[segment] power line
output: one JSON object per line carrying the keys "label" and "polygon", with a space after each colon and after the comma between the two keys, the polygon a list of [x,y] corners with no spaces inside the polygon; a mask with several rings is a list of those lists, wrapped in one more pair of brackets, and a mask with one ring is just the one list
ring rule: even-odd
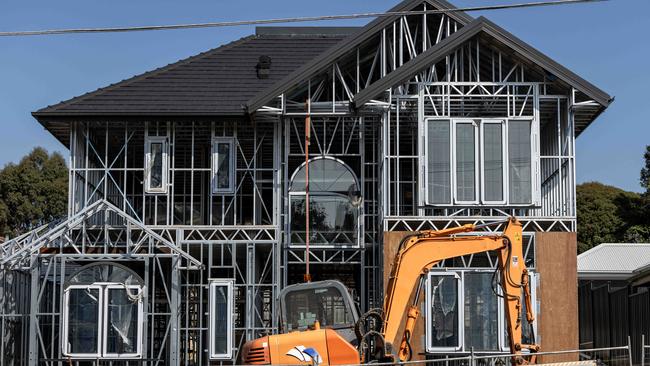
{"label": "power line", "polygon": [[206,28],[227,27],[247,25],[259,25],[283,23],[291,23],[317,21],[346,20],[353,19],[430,14],[496,10],[535,7],[587,3],[603,2],[608,0],[553,0],[551,1],[544,1],[510,4],[506,4],[458,8],[414,11],[380,12],[359,13],[355,14],[303,17],[237,21],[166,25],[122,27],[96,28],[83,28],[61,29],[26,31],[12,31],[0,32],[0,37],[25,36],[52,35],[69,34],[131,32]]}

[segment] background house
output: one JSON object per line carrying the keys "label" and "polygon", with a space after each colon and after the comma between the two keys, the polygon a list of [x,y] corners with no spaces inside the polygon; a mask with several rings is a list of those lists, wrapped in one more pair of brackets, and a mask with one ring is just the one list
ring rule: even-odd
{"label": "background house", "polygon": [[[301,281],[308,258],[314,279],[338,279],[347,285],[363,311],[381,306],[389,258],[408,232],[498,221],[515,214],[524,225],[526,263],[532,268],[538,339],[545,351],[578,347],[576,274],[575,140],[610,104],[612,97],[488,20],[454,12],[381,17],[362,28],[258,28],[256,34],[187,59],[34,112],[35,119],[70,149],[69,218],[63,223],[18,237],[1,246],[5,295],[1,327],[7,335],[0,364],[36,364],[61,360],[113,359],[116,364],[131,359],[178,364],[232,363],[244,341],[278,330],[276,299],[281,286]],[[488,253],[444,261],[429,273],[423,316],[414,336],[416,353],[428,357],[470,352],[507,352],[502,304],[491,288],[496,256]],[[452,5],[440,0],[405,0],[391,11],[447,9]],[[305,202],[305,164],[310,168],[310,253],[306,257]],[[340,299],[333,298],[325,305],[331,325],[341,321]],[[311,116],[309,160],[306,164],[305,117]],[[501,231],[503,224],[482,230]]]}
{"label": "background house", "polygon": [[580,332],[580,348],[597,348],[627,345],[631,341],[633,347],[632,354],[634,362],[640,362],[642,335],[646,337],[646,344],[650,343],[650,261],[650,245],[643,243],[603,243],[579,255],[578,260]]}

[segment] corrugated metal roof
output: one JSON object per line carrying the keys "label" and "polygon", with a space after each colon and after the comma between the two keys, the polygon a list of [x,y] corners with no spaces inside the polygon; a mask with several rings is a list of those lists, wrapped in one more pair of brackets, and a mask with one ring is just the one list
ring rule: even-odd
{"label": "corrugated metal roof", "polygon": [[650,244],[640,243],[603,243],[583,253],[578,256],[578,276],[584,278],[594,275],[601,275],[605,276],[620,275],[616,278],[626,278],[630,277],[646,266],[650,265]]}
{"label": "corrugated metal roof", "polygon": [[[339,27],[321,31],[314,27],[300,27],[289,32],[290,28],[284,27],[275,33],[263,28],[259,33],[166,66],[71,99],[39,110],[32,114],[36,117],[73,116],[217,116],[245,114],[244,103],[258,93],[276,83],[287,75],[338,43],[356,29]],[[272,59],[269,77],[264,79],[258,78],[256,68],[260,56],[268,56]]]}

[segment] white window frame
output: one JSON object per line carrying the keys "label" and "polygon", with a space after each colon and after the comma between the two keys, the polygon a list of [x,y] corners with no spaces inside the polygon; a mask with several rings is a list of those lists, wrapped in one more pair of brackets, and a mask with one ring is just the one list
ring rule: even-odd
{"label": "white window frame", "polygon": [[[485,272],[492,273],[493,269],[488,270],[487,269],[465,269],[433,270],[428,273],[426,282],[425,311],[425,344],[426,352],[432,354],[438,353],[461,352],[470,352],[471,350],[465,348],[465,310],[465,274],[468,272],[476,273]],[[459,344],[457,348],[451,347],[432,347],[431,342],[432,332],[431,298],[432,294],[430,285],[432,276],[454,276],[458,282],[458,300],[459,307],[458,311],[459,317]],[[507,326],[505,318],[505,305],[503,299],[499,298],[497,300],[498,331],[497,350],[487,350],[481,352],[488,353],[493,353],[510,352],[506,334],[507,330]],[[531,270],[530,276],[531,302],[534,308],[534,315],[538,320],[539,305],[537,301],[537,290],[539,277],[537,273]],[[539,337],[537,333],[538,329],[538,322],[534,322],[533,327],[536,336]],[[497,292],[502,293],[501,284],[497,284]]]}
{"label": "white window frame", "polygon": [[[501,118],[447,118],[437,117],[424,119],[424,125],[421,130],[423,135],[421,140],[423,145],[420,151],[421,183],[420,188],[424,193],[422,204],[430,206],[445,207],[466,205],[473,206],[534,207],[541,207],[541,188],[539,142],[539,123],[534,117]],[[450,125],[451,193],[450,192],[451,201],[447,203],[433,203],[429,197],[428,156],[429,152],[428,141],[428,129],[431,121],[449,121]],[[509,127],[510,121],[528,121],[531,125],[531,203],[510,203],[509,160]],[[483,124],[488,123],[500,123],[504,123],[503,135],[504,175],[504,201],[486,201],[483,169],[484,165],[483,156],[484,139]],[[475,127],[475,157],[476,161],[475,176],[476,201],[463,201],[457,200],[457,175],[456,168],[457,164],[456,151],[456,124],[461,123],[467,123],[471,121]]]}
{"label": "white window frame", "polygon": [[[423,167],[424,177],[424,186],[422,190],[425,194],[425,199],[427,203],[431,202],[431,198],[429,196],[428,160],[429,152],[429,127],[431,122],[447,122],[449,125],[449,142],[450,140],[449,153],[450,158],[452,160],[454,143],[453,144],[452,138],[453,122],[451,118],[426,118],[424,128],[423,156],[421,166]],[[455,193],[453,177],[454,173],[453,163],[450,160],[449,164],[450,174],[449,201],[445,203],[430,203],[433,205],[451,205],[453,201]]]}
{"label": "white window frame", "polygon": [[[234,321],[234,282],[230,279],[212,279],[209,284],[209,302],[208,306],[209,322],[209,358],[213,360],[230,360],[233,356],[233,343],[234,329],[233,325]],[[216,324],[216,317],[213,311],[213,307],[215,300],[217,287],[227,287],[228,302],[227,309],[228,317],[233,320],[227,323],[227,353],[217,353],[213,335]]]}
{"label": "white window frame", "polygon": [[70,290],[89,290],[94,289],[98,290],[98,301],[97,305],[98,311],[98,320],[97,318],[98,325],[102,323],[103,317],[103,310],[102,306],[103,302],[103,293],[102,286],[94,285],[70,285],[65,289],[63,299],[63,312],[62,331],[63,335],[62,340],[62,354],[67,357],[76,358],[97,358],[101,356],[103,350],[101,346],[103,344],[102,333],[98,326],[97,333],[97,351],[93,353],[72,353],[68,350],[70,346],[69,341],[69,310]]}
{"label": "white window frame", "polygon": [[[510,352],[509,342],[506,336],[507,328],[505,310],[505,300],[501,299],[499,302],[499,317],[500,321],[503,325],[500,324],[499,328],[499,341],[500,349],[505,352]],[[536,320],[538,320],[537,297],[537,286],[538,274],[530,269],[529,271],[530,279],[529,283],[531,295],[531,303],[533,307],[533,314]],[[539,342],[538,327],[538,321],[533,323],[533,330],[538,342]],[[525,314],[522,314],[522,324],[526,323]],[[502,287],[498,285],[499,293],[502,294]],[[528,350],[522,350],[525,354]]]}
{"label": "white window frame", "polygon": [[[235,142],[235,137],[212,137],[212,168],[211,172],[212,176],[212,194],[235,194],[236,161]],[[229,186],[226,188],[217,188],[216,179],[218,171],[218,152],[217,145],[225,143],[229,145],[230,157],[230,166],[228,174],[229,178]]]}
{"label": "white window frame", "polygon": [[[357,208],[358,213],[355,231],[357,231],[356,243],[351,245],[347,244],[334,245],[328,244],[317,244],[311,243],[309,247],[323,249],[343,249],[360,248],[363,244],[362,239],[363,235],[362,231],[363,205]],[[296,189],[292,189],[291,187],[297,174],[305,165],[303,162],[292,174],[289,180],[289,197],[288,208],[290,213],[292,212],[292,207],[293,199],[299,197],[306,199],[306,192],[304,188]],[[359,179],[355,173],[349,165],[336,157],[325,156],[311,159],[309,163],[317,161],[321,159],[327,159],[335,161],[343,165],[352,175],[356,183],[358,189],[360,189],[360,184]],[[310,199],[317,196],[335,196],[344,197],[344,195],[333,192],[318,192],[310,191]],[[295,244],[290,241],[289,246],[291,248],[305,248],[306,244]],[[291,230],[293,219],[293,214],[288,214],[288,221],[289,227]]]}
{"label": "white window frame", "polygon": [[[144,167],[145,179],[145,192],[152,194],[166,194],[168,189],[168,161],[169,149],[168,138],[165,136],[147,136],[145,139],[145,163]],[[162,187],[151,187],[151,163],[152,161],[151,156],[151,145],[155,143],[162,143],[162,149],[163,158],[162,165]]]}
{"label": "white window frame", "polygon": [[[510,121],[526,121],[530,123],[531,142],[530,146],[531,152],[531,203],[517,204],[508,204],[509,206],[520,207],[541,206],[541,187],[539,141],[539,124],[535,119],[528,117],[520,117],[516,118],[507,118],[506,129],[509,130],[510,125]],[[506,156],[508,159],[506,163],[508,194],[507,199],[508,203],[510,201],[509,192],[510,185],[509,178],[509,147],[508,140],[506,140]],[[505,137],[509,137],[509,131],[507,131]]]}
{"label": "white window frame", "polygon": [[[142,358],[144,320],[144,306],[142,297],[138,300],[137,345],[137,353],[107,353],[107,324],[103,324],[107,317],[108,307],[108,290],[111,289],[134,289],[138,291],[138,297],[144,291],[144,287],[137,285],[128,285],[112,283],[97,283],[90,285],[70,285],[65,289],[63,299],[62,340],[62,355],[75,359],[99,358],[102,359],[138,359]],[[97,352],[93,353],[69,353],[69,302],[70,290],[87,290],[89,289],[98,289],[98,301],[97,340]]]}
{"label": "white window frame", "polygon": [[[479,160],[480,140],[479,133],[479,127],[475,119],[452,119],[452,129],[451,133],[452,137],[451,143],[452,175],[452,181],[453,203],[461,205],[475,205],[479,203],[479,185],[480,187],[479,172],[480,167]],[[456,150],[457,143],[456,140],[456,129],[458,124],[467,124],[472,123],[474,130],[474,193],[475,199],[470,201],[462,201],[457,199],[458,195],[457,161]]]}
{"label": "white window frame", "polygon": [[[103,353],[105,358],[117,359],[128,358],[130,359],[142,357],[143,322],[144,319],[143,304],[142,297],[138,301],[138,311],[136,351],[135,353],[108,353],[107,337],[108,331],[108,325],[101,323],[103,329],[102,334]],[[143,290],[141,286],[135,285],[120,285],[112,284],[104,287],[104,306],[103,313],[107,319],[108,315],[109,290],[114,289],[129,291],[136,290],[139,298]]]}
{"label": "white window frame", "polygon": [[[495,205],[505,205],[508,200],[509,190],[508,192],[509,184],[507,170],[508,172],[507,146],[508,142],[507,135],[507,124],[505,120],[499,119],[485,119],[481,121],[480,132],[480,143],[479,148],[481,149],[480,168],[481,184],[480,182],[481,200],[482,204]],[[502,145],[501,149],[502,153],[502,175],[503,193],[502,200],[494,201],[486,200],[485,195],[486,190],[485,183],[485,156],[484,152],[485,144],[484,135],[485,137],[484,128],[486,124],[500,124],[502,127],[501,133],[502,137]]]}
{"label": "white window frame", "polygon": [[[451,271],[430,271],[427,276],[426,286],[425,307],[425,318],[426,330],[425,332],[426,352],[431,353],[435,353],[455,351],[461,351],[464,344],[464,303],[460,302],[463,300],[463,283],[462,278],[459,272]],[[431,344],[432,339],[431,328],[432,328],[431,299],[432,294],[431,287],[431,277],[441,277],[445,276],[452,277],[456,280],[457,286],[458,328],[458,344],[454,347],[433,347]]]}

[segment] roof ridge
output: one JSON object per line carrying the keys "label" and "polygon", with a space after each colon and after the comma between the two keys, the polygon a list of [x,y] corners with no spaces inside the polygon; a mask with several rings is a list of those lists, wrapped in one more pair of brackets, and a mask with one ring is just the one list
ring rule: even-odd
{"label": "roof ridge", "polygon": [[[319,56],[304,65],[269,87],[263,90],[245,104],[250,114],[269,100],[284,92],[289,87],[303,81],[317,69],[320,71],[323,65],[332,62],[357,45],[362,43],[368,39],[377,31],[381,30],[391,22],[397,15],[382,17],[378,17],[347,37],[342,40]],[[403,11],[408,8],[417,6],[426,3],[440,9],[457,9],[454,5],[445,0],[404,0],[399,3],[387,11],[387,13]],[[465,26],[475,20],[464,11],[450,12],[448,15]]]}
{"label": "roof ridge", "polygon": [[64,107],[68,106],[94,96],[113,90],[117,88],[126,86],[143,79],[163,73],[207,56],[222,52],[251,39],[259,37],[255,35],[249,35],[222,45],[168,64],[154,69],[108,85],[86,93],[79,95],[58,103],[44,107],[31,113],[34,117],[46,112],[53,112]]}

